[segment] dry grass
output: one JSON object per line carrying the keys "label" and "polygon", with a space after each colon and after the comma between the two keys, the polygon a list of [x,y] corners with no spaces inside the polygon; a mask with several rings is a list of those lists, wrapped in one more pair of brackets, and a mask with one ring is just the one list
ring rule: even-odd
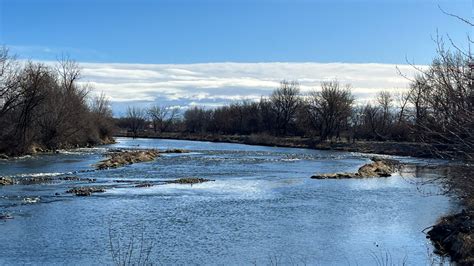
{"label": "dry grass", "polygon": [[142,226],[138,231],[132,229],[128,239],[122,234],[116,230],[109,226],[109,246],[112,258],[114,264],[118,266],[137,265],[151,265],[158,262],[152,260],[151,256],[153,251],[154,245],[153,239],[146,238],[145,230]]}

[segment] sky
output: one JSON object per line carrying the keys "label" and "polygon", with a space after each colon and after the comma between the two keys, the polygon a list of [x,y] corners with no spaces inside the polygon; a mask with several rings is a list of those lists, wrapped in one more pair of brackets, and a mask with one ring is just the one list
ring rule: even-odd
{"label": "sky", "polygon": [[466,43],[466,36],[471,33],[470,27],[443,13],[440,9],[470,19],[473,15],[473,0],[438,1],[434,0],[333,0],[239,0],[168,0],[164,1],[138,0],[0,0],[0,44],[5,45],[21,59],[49,62],[65,53],[80,63],[83,68],[83,83],[94,85],[94,93],[105,92],[112,100],[115,114],[119,113],[128,105],[170,104],[184,106],[195,105],[216,106],[240,99],[257,99],[262,95],[268,95],[282,79],[300,81],[303,91],[317,89],[321,81],[335,79],[352,84],[354,94],[362,99],[368,99],[379,90],[398,90],[406,88],[408,83],[397,74],[396,65],[410,75],[415,73],[407,66],[407,61],[420,65],[428,65],[436,54],[434,39],[437,34],[450,37],[463,47]]}

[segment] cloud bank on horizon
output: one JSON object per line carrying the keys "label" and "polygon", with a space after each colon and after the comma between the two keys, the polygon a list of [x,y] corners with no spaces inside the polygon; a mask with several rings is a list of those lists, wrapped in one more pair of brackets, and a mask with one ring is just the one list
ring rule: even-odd
{"label": "cloud bank on horizon", "polygon": [[398,73],[397,68],[408,77],[412,76],[417,72],[411,65],[402,65],[371,63],[367,64],[351,63],[274,63],[211,63],[189,64],[119,64],[97,63],[80,63],[83,75],[82,82],[92,85],[92,94],[104,93],[111,99],[114,115],[122,115],[127,106],[139,106],[146,107],[153,104],[186,107],[192,106],[215,107],[241,100],[257,100],[261,97],[269,95],[274,89],[278,87],[281,80],[297,80],[300,84],[302,93],[320,89],[320,82],[337,79],[343,84],[351,84],[352,91],[359,102],[365,102],[371,100],[380,90],[386,90],[394,92],[408,89],[409,81]]}

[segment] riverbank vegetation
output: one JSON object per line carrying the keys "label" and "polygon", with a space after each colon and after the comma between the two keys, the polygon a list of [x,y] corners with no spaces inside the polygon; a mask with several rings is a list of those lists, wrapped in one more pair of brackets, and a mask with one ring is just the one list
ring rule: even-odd
{"label": "riverbank vegetation", "polygon": [[448,51],[439,43],[439,55],[427,69],[420,69],[419,75],[413,78],[407,91],[396,94],[385,91],[380,92],[373,100],[365,104],[356,101],[349,84],[345,85],[336,80],[321,82],[321,89],[302,94],[298,81],[282,81],[279,87],[268,97],[263,97],[258,101],[245,101],[211,109],[196,107],[188,108],[181,117],[176,116],[177,110],[171,107],[155,106],[145,109],[134,107],[128,109],[126,116],[117,120],[118,126],[130,136],[161,136],[170,132],[198,136],[214,135],[221,136],[255,136],[262,135],[277,138],[302,138],[308,140],[307,145],[315,147],[330,143],[354,143],[362,141],[397,142],[423,144],[432,157],[474,160],[474,115],[473,111],[474,99],[471,71],[470,58],[458,51]]}
{"label": "riverbank vegetation", "polygon": [[18,62],[14,57],[10,56],[6,48],[0,48],[0,153],[14,156],[44,151],[50,151],[64,148],[79,147],[111,142],[112,138],[113,126],[112,113],[105,96],[89,97],[90,86],[79,84],[81,73],[78,64],[67,58],[61,59],[54,65],[32,62]]}

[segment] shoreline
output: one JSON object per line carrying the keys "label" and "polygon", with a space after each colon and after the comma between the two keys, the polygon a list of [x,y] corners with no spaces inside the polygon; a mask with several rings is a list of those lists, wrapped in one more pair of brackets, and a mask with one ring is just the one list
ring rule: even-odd
{"label": "shoreline", "polygon": [[[328,150],[365,153],[386,155],[403,156],[408,156],[422,158],[427,158],[440,159],[431,152],[428,144],[410,142],[374,141],[356,141],[352,143],[344,142],[328,142],[320,143],[316,140],[305,137],[277,137],[269,135],[227,135],[205,134],[173,133],[160,133],[156,134],[147,132],[136,136],[136,138],[169,139],[180,140],[203,141],[222,143],[231,143],[253,145],[276,147],[298,148],[302,148],[320,150]],[[115,134],[114,137],[135,137],[130,134],[120,132]]]}
{"label": "shoreline", "polygon": [[13,160],[21,158],[26,156],[45,155],[52,155],[57,154],[62,152],[60,151],[70,151],[75,149],[86,148],[91,148],[103,146],[117,143],[114,136],[105,140],[101,140],[101,143],[95,144],[90,144],[74,146],[68,146],[57,149],[50,149],[41,147],[34,145],[33,144],[31,148],[30,146],[29,152],[24,154],[12,156],[7,155],[6,153],[1,153],[0,151],[0,160]]}

